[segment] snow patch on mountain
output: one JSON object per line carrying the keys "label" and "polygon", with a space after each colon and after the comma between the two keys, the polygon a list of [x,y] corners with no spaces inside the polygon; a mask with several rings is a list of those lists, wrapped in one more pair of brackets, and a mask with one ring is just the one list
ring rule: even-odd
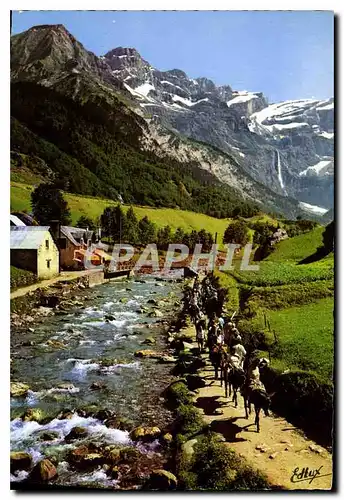
{"label": "snow patch on mountain", "polygon": [[327,139],[333,139],[334,137],[334,133],[329,133],[325,131],[323,131],[318,134],[318,135],[326,138]]}
{"label": "snow patch on mountain", "polygon": [[306,169],[300,172],[299,175],[300,177],[310,175],[314,175],[318,176],[323,175],[330,175],[330,173],[326,171],[330,165],[332,165],[333,161],[332,159],[330,160],[322,160],[315,165],[311,166],[310,166]]}
{"label": "snow patch on mountain", "polygon": [[155,90],[155,88],[151,83],[147,82],[143,83],[145,84],[140,85],[134,89],[135,91],[144,96],[147,97],[149,93],[151,90]]}
{"label": "snow patch on mountain", "polygon": [[252,93],[246,93],[248,94],[243,93],[239,93],[239,95],[228,101],[227,102],[227,106],[229,107],[233,105],[249,101],[253,99],[258,99],[258,97],[256,94]]}
{"label": "snow patch on mountain", "polygon": [[299,204],[300,208],[310,213],[322,215],[326,213],[328,210],[329,209],[321,207],[314,205],[313,205],[303,202],[299,202]]}

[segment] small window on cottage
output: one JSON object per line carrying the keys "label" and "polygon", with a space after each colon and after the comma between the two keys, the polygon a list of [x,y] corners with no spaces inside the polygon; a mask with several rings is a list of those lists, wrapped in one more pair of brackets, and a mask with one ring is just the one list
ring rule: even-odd
{"label": "small window on cottage", "polygon": [[49,240],[45,240],[45,245],[46,249],[49,249]]}
{"label": "small window on cottage", "polygon": [[47,261],[47,268],[50,269],[50,265],[51,259],[47,259],[46,263]]}

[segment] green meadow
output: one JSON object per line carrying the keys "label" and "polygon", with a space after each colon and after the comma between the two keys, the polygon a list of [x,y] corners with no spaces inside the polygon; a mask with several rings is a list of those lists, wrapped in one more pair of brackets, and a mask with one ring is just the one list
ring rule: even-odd
{"label": "green meadow", "polygon": [[[299,264],[303,259],[313,254],[322,243],[323,227],[318,227],[309,232],[280,242],[266,260],[259,262],[259,271],[240,271],[237,265],[233,271],[225,273],[218,273],[221,285],[229,290],[227,308],[230,313],[239,308],[243,319],[239,323],[239,330],[256,333],[263,332],[269,347],[272,367],[285,370],[304,370],[314,372],[324,380],[332,380],[334,348],[333,336],[334,322],[333,318],[334,300],[334,260],[333,253],[319,260],[309,264]],[[268,350],[263,353],[268,356]]]}

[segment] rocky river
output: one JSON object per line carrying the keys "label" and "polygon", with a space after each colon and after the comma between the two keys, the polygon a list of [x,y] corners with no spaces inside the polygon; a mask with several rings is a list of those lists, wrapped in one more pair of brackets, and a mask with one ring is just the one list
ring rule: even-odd
{"label": "rocky river", "polygon": [[[165,339],[169,323],[179,309],[181,290],[178,275],[172,279],[151,276],[114,282],[78,292],[78,305],[66,310],[56,310],[38,323],[31,324],[29,329],[11,328],[11,452],[15,452],[11,461],[11,481],[14,486],[25,485],[32,475],[32,468],[46,458],[54,468],[53,483],[57,485],[91,485],[110,488],[135,489],[135,479],[127,459],[123,461],[123,467],[112,467],[111,461],[100,459],[105,454],[132,453],[135,449],[145,458],[141,468],[150,467],[161,468],[164,462],[164,453],[161,439],[154,439],[154,433],[168,428],[172,416],[164,406],[161,393],[172,379]],[[131,431],[139,426],[152,429],[151,439],[135,441]],[[139,357],[137,350],[150,349],[165,356]],[[24,464],[28,453],[30,464]],[[127,473],[131,480],[124,481]],[[143,470],[137,470],[139,476]]]}

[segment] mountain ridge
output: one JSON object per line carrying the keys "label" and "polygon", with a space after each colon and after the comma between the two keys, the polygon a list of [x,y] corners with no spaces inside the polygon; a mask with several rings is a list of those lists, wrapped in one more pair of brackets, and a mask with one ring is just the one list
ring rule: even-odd
{"label": "mountain ridge", "polygon": [[[106,108],[110,116],[116,117],[116,112],[111,112],[110,107],[121,103],[121,119],[138,122],[137,135],[140,139],[135,146],[160,157],[168,155],[183,161],[188,160],[199,164],[197,168],[206,170],[220,181],[234,186],[234,190],[244,199],[260,203],[267,197],[271,210],[281,210],[282,205],[288,206],[288,215],[296,215],[300,207],[292,196],[281,201],[285,193],[271,185],[264,186],[253,170],[242,164],[242,158],[247,155],[240,150],[240,138],[244,137],[246,148],[267,150],[271,154],[271,145],[266,145],[266,139],[248,130],[247,118],[232,108],[238,105],[251,112],[259,113],[267,103],[262,93],[241,94],[232,90],[230,86],[216,87],[212,81],[206,78],[201,78],[191,81],[183,71],[175,69],[165,72],[159,72],[140,56],[136,49],[120,47],[108,51],[105,56],[98,57],[88,51],[61,25],[44,25],[13,36],[11,40],[11,72],[12,82],[32,82],[47,87],[83,104],[89,101]],[[183,133],[180,120],[173,123],[176,114],[182,115],[185,126],[185,116],[193,115],[191,123],[197,127],[198,121],[208,108],[209,95],[215,103],[213,110],[217,120],[220,113],[227,119],[225,129],[231,131],[231,145],[226,151],[210,140],[204,140],[196,134]],[[184,85],[192,90],[195,102],[186,97],[186,89],[177,89],[177,99],[165,90],[169,86],[166,79],[184,79]],[[143,94],[137,91],[141,79],[146,77],[147,72],[153,73],[161,88],[151,94],[152,89],[147,87],[139,89]],[[142,104],[152,104],[156,110],[157,98],[162,97],[160,112],[154,116]],[[189,137],[192,143],[182,147],[176,145],[184,137]],[[218,154],[216,159],[209,159],[213,156],[209,147],[217,147]],[[237,101],[242,101],[229,107],[224,100]],[[132,72],[133,66],[137,71],[134,76],[122,72]],[[136,92],[127,82],[136,84]],[[249,110],[246,102],[254,101]],[[179,110],[170,112],[171,107]],[[45,41],[43,53],[41,46]],[[126,59],[132,59],[129,65]],[[162,99],[166,98],[169,104]]]}

